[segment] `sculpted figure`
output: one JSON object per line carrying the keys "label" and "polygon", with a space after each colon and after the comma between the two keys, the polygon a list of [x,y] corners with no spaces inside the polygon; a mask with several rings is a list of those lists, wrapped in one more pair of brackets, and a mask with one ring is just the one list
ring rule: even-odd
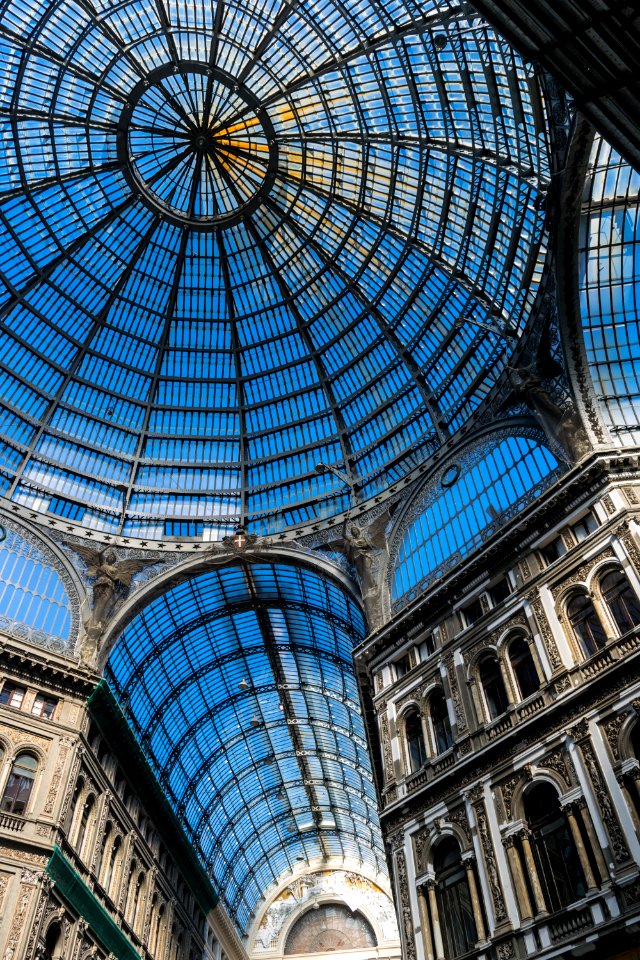
{"label": "sculpted figure", "polygon": [[566,453],[570,462],[576,462],[590,450],[589,442],[573,403],[569,402],[562,406],[555,400],[550,390],[545,386],[541,377],[530,367],[522,367],[518,368],[508,367],[508,373],[514,396],[518,399],[523,400],[535,415],[548,437],[558,443]]}
{"label": "sculpted figure", "polygon": [[85,561],[88,576],[96,579],[93,585],[90,617],[84,622],[87,636],[96,641],[100,639],[114,610],[117,603],[127,597],[133,576],[147,566],[158,564],[158,559],[141,559],[119,560],[113,547],[103,550],[82,546],[71,547]]}
{"label": "sculpted figure", "polygon": [[392,517],[395,504],[390,509],[386,509],[381,515],[366,525],[360,525],[348,519],[344,523],[341,537],[326,544],[323,548],[329,551],[334,550],[342,553],[354,568],[359,582],[368,622],[370,630],[376,629],[382,623],[382,598],[379,580],[380,563],[388,549],[386,530]]}

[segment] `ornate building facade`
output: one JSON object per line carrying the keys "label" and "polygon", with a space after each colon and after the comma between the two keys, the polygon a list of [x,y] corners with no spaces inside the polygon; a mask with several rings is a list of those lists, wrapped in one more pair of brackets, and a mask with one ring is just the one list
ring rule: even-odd
{"label": "ornate building facade", "polygon": [[169,960],[246,960],[247,953],[188,844],[115,705],[92,672],[70,662],[68,658],[4,637],[1,650],[2,674],[0,733],[2,764],[0,829],[2,836],[0,871],[2,957],[47,960],[106,958]]}
{"label": "ornate building facade", "polygon": [[383,800],[382,827],[393,864],[405,955],[427,960],[469,955],[490,958],[576,956],[597,949],[599,957],[636,958],[640,931],[640,540],[638,475],[635,459],[602,455],[584,460],[544,495],[413,602],[356,653],[369,675],[380,758],[378,769]]}
{"label": "ornate building facade", "polygon": [[0,233],[0,959],[8,960],[262,960],[342,954],[356,960],[518,960],[600,954],[603,960],[640,960],[640,234],[635,5],[615,1],[499,4],[480,0],[0,0]]}

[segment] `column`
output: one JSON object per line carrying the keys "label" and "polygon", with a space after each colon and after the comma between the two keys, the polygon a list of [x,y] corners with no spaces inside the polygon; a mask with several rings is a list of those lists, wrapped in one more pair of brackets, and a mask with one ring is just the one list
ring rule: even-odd
{"label": "column", "polygon": [[471,856],[464,858],[464,862],[475,924],[477,935],[477,940],[481,942],[486,941],[486,933],[482,911],[479,899],[475,874],[474,865],[475,858]]}
{"label": "column", "polygon": [[429,917],[428,906],[424,891],[421,887],[417,887],[417,894],[418,904],[424,950],[426,960],[434,960],[434,957]]}
{"label": "column", "polygon": [[537,868],[534,858],[529,838],[529,831],[523,830],[521,836],[522,847],[524,856],[525,865],[530,881],[533,892],[536,910],[536,914],[547,913],[546,906]]}
{"label": "column", "polygon": [[498,658],[499,669],[501,674],[509,706],[514,706],[517,701],[516,693],[513,685],[507,657],[501,654]]}
{"label": "column", "polygon": [[635,797],[640,795],[640,770],[634,769],[626,773],[619,773],[616,777],[637,833],[640,835],[640,817]]}
{"label": "column", "polygon": [[515,889],[517,903],[521,918],[524,921],[533,919],[533,913],[531,904],[523,873],[519,855],[515,845],[515,840],[512,835],[503,839],[503,844],[506,850],[507,857]]}
{"label": "column", "polygon": [[602,882],[608,878],[609,874],[608,868],[602,852],[601,846],[596,834],[594,825],[585,798],[579,798],[575,803],[575,807],[582,819],[596,863]]}
{"label": "column", "polygon": [[445,960],[444,947],[442,937],[435,888],[436,884],[434,879],[429,879],[426,883],[427,888],[432,921],[432,929],[435,953],[435,960]]}
{"label": "column", "polygon": [[576,817],[574,805],[570,802],[564,809],[569,825],[576,849],[585,878],[588,891],[596,890],[597,886],[595,879],[584,844],[579,826]]}

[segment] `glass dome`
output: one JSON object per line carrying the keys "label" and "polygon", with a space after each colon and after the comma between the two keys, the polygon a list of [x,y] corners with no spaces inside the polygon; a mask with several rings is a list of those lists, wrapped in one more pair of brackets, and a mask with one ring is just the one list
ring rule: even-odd
{"label": "glass dome", "polygon": [[526,324],[544,263],[543,199],[549,176],[544,108],[532,69],[479,20],[465,20],[456,4],[306,0],[300,3],[112,0],[9,0],[0,7],[2,135],[7,162],[0,174],[0,210],[3,225],[0,435],[5,441],[0,491],[15,501],[98,529],[156,541],[167,536],[222,536],[238,523],[263,534],[346,510],[349,490],[334,475],[314,471],[320,461],[348,474],[362,500],[380,493],[439,448],[486,398]]}
{"label": "glass dome", "polygon": [[375,875],[387,873],[377,810],[377,801],[352,656],[353,648],[364,638],[365,626],[357,602],[338,585],[303,567],[288,564],[246,563],[200,574],[150,603],[126,628],[111,653],[106,674],[128,720],[237,927],[245,933],[267,889],[305,864],[360,864]]}

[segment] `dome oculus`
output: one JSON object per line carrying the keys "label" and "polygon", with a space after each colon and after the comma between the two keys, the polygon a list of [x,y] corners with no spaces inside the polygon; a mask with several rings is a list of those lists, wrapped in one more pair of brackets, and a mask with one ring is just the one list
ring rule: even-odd
{"label": "dome oculus", "polygon": [[274,181],[277,167],[277,148],[273,126],[258,99],[226,72],[191,61],[180,61],[154,70],[134,88],[122,111],[118,131],[118,155],[130,184],[151,207],[172,222],[198,229],[228,225],[256,209]]}

